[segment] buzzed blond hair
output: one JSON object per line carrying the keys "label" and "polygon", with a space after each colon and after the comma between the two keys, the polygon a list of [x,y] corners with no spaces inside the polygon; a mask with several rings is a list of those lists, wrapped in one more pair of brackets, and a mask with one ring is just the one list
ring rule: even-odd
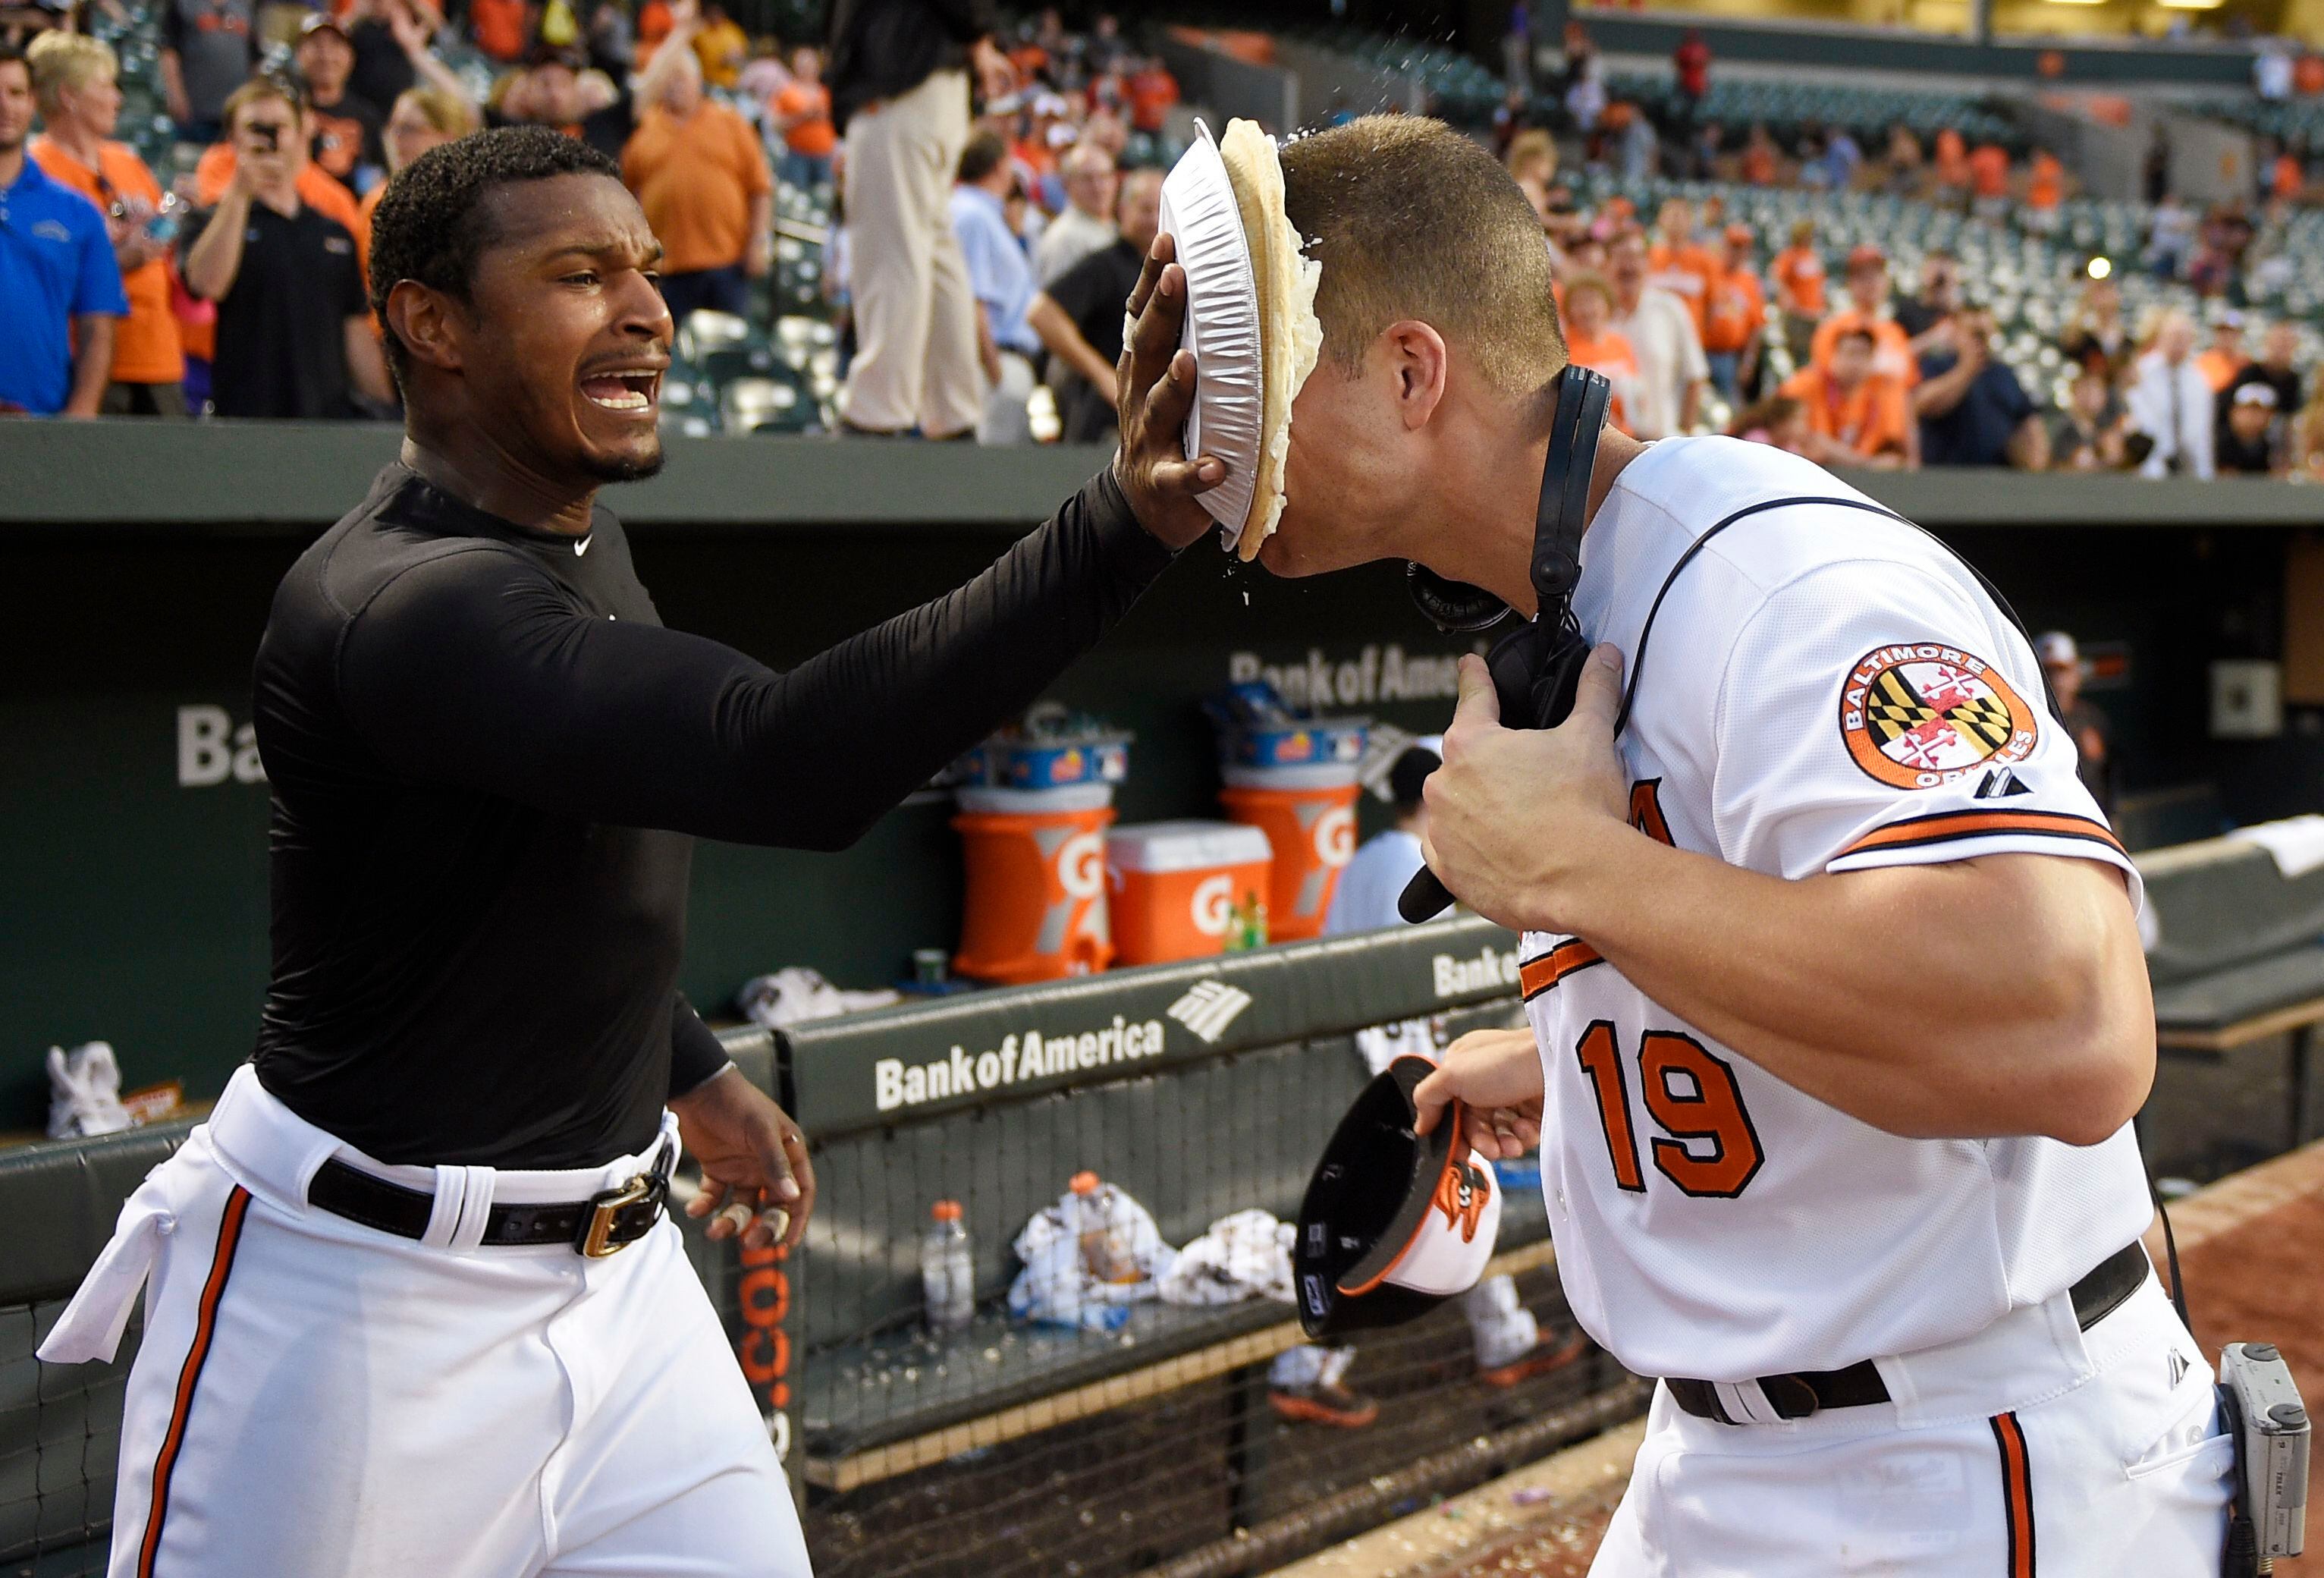
{"label": "buzzed blond hair", "polygon": [[117,58],[109,44],[88,35],[51,31],[34,38],[24,51],[34,98],[44,116],[55,116],[60,107],[58,95],[60,88],[85,89],[98,76],[117,76]]}
{"label": "buzzed blond hair", "polygon": [[1324,331],[1324,355],[1346,377],[1357,376],[1370,346],[1388,325],[1406,318],[1426,322],[1460,349],[1486,380],[1511,395],[1538,391],[1569,359],[1554,306],[1552,268],[1540,220],[1521,188],[1485,148],[1437,120],[1408,115],[1372,115],[1294,140],[1281,150],[1287,216],[1323,272],[1315,306]]}

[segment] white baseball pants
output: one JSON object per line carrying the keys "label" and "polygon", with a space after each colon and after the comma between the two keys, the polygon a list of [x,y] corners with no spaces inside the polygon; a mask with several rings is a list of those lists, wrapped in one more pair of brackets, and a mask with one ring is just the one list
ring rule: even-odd
{"label": "white baseball pants", "polygon": [[[567,1173],[393,1167],[374,1162],[290,1113],[243,1067],[209,1119],[127,1202],[114,1237],[40,1352],[52,1363],[111,1356],[149,1270],[144,1334],[127,1388],[109,1578],[805,1578],[810,1567],[784,1475],[719,1323],[669,1220],[610,1258],[588,1260],[567,1247],[475,1248],[489,1204],[583,1200],[643,1170],[644,1157]],[[306,1205],[308,1180],[331,1157],[438,1196],[428,1238],[405,1241]]]}
{"label": "white baseball pants", "polygon": [[1733,1426],[1688,1416],[1658,1387],[1631,1481],[1591,1573],[1596,1578],[1818,1578],[1857,1573],[1914,1578],[2210,1578],[2220,1572],[2234,1447],[2217,1424],[2211,1370],[2152,1275],[2141,1290],[2083,1333],[2065,1296],[2008,1315],[1984,1333],[1942,1349],[1877,1362],[1892,1400],[1784,1422],[1766,1412],[1755,1383],[1718,1389],[1730,1416],[1771,1421]]}

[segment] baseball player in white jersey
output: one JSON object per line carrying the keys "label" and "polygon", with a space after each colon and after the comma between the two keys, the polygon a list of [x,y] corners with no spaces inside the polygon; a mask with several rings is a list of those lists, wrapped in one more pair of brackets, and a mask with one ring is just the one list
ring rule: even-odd
{"label": "baseball player in white jersey", "polygon": [[[1486,1156],[1542,1145],[1545,1197],[1570,1303],[1588,1333],[1657,1387],[1644,1449],[1594,1570],[1609,1578],[1649,1574],[2191,1574],[2218,1572],[2233,1444],[2216,1426],[2210,1372],[2137,1246],[2151,1209],[2130,1121],[2153,1079],[2153,1012],[2135,926],[2139,877],[2080,783],[2026,641],[1960,560],[1819,467],[1775,449],[1712,437],[1643,445],[1609,431],[1594,455],[1574,617],[1596,649],[1568,722],[1546,732],[1502,730],[1484,664],[1465,659],[1462,706],[1428,789],[1430,864],[1471,908],[1522,931],[1530,1030],[1467,1037],[1420,1092],[1425,1114],[1456,1095],[1487,1114]],[[1322,262],[1325,359],[1295,406],[1285,521],[1260,558],[1286,575],[1398,554],[1535,612],[1528,557],[1548,436],[1540,390],[1564,361],[1554,320],[1509,300],[1532,288],[1523,198],[1440,129],[1360,121],[1285,149],[1288,211]],[[1406,235],[1459,228],[1464,245],[1412,260]]]}

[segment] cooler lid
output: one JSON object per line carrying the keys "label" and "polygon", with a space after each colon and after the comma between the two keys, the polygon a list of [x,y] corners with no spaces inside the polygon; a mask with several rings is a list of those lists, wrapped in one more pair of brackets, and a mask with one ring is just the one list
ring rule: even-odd
{"label": "cooler lid", "polygon": [[1263,829],[1239,823],[1195,819],[1185,819],[1119,826],[1108,833],[1107,862],[1117,870],[1154,873],[1216,869],[1272,861],[1271,844]]}

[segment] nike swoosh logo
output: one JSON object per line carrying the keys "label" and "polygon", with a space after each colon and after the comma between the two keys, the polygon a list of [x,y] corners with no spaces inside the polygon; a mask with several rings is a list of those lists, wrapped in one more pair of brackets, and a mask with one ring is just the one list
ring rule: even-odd
{"label": "nike swoosh logo", "polygon": [[594,539],[594,534],[577,540],[574,547],[574,552],[576,558],[586,555]]}

